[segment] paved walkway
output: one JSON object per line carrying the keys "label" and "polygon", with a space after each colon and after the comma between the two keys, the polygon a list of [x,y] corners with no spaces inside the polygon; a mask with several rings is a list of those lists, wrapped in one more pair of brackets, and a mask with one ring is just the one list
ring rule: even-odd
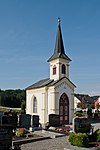
{"label": "paved walkway", "polygon": [[53,138],[61,137],[66,135],[66,134],[54,132],[43,130],[39,130],[41,131],[35,131],[36,134],[41,136]]}
{"label": "paved walkway", "polygon": [[62,137],[57,138],[53,139],[50,139],[36,142],[25,144],[21,146],[21,150],[95,150],[95,148],[81,148],[74,146],[70,145],[68,141],[68,136],[64,136]]}
{"label": "paved walkway", "polygon": [[95,130],[100,129],[100,122],[96,122],[98,123],[92,123],[90,124],[94,127],[94,131],[97,131]]}
{"label": "paved walkway", "polygon": [[[21,150],[96,150],[96,148],[82,148],[70,145],[70,143],[68,141],[68,136],[64,136],[62,137],[54,138],[41,141],[34,142],[32,143],[24,144],[21,146]],[[92,123],[92,124],[94,127],[94,131],[99,128],[100,128],[100,123]],[[42,134],[46,134],[45,132]]]}

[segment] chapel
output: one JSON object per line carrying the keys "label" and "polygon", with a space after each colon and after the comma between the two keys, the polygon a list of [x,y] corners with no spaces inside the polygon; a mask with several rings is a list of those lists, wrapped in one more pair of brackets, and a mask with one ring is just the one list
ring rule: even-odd
{"label": "chapel", "polygon": [[58,18],[58,25],[56,39],[55,46],[53,54],[48,60],[48,61],[50,65],[50,77],[39,81],[26,88],[26,114],[34,115],[38,115],[39,117],[39,121],[41,125],[45,126],[45,125],[49,120],[49,115],[52,114],[56,114],[60,116],[60,123],[63,124],[68,124],[72,123],[72,120],[74,116],[74,93],[75,85],[70,81],[69,76],[69,64],[71,60],[66,54],[65,52],[63,40],[62,35],[60,22],[60,18]]}

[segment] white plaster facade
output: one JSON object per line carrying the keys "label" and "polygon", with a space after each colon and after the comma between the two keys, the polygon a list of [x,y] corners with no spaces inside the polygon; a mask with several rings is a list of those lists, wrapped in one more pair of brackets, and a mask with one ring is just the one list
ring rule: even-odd
{"label": "white plaster facade", "polygon": [[[55,84],[55,86],[45,87],[47,86],[38,89],[34,89],[28,90],[26,92],[26,99],[27,97],[26,102],[26,113],[28,114],[35,115],[39,115],[41,125],[42,124],[43,124],[47,123],[49,118],[49,114],[58,114],[59,116],[59,101],[62,94],[64,93],[68,96],[69,102],[69,123],[73,122],[72,121],[72,120],[74,113],[74,86],[70,83],[69,82],[66,78],[63,78],[62,80]],[[37,113],[33,113],[33,102],[35,96],[37,100]]]}

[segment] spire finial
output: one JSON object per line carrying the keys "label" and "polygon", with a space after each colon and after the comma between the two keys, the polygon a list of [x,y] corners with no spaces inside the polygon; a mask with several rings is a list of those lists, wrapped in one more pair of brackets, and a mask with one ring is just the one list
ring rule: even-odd
{"label": "spire finial", "polygon": [[58,24],[60,24],[60,17],[58,17]]}

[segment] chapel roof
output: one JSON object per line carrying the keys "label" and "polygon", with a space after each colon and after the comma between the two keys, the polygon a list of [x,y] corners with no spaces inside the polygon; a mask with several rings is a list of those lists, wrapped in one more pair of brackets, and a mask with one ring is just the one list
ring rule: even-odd
{"label": "chapel roof", "polygon": [[50,58],[48,61],[49,61],[53,60],[57,58],[61,58],[65,59],[69,61],[71,61],[71,59],[65,54],[63,41],[61,29],[60,24],[60,18],[58,18],[58,27],[57,31],[56,40],[55,46],[54,53]]}
{"label": "chapel roof", "polygon": [[49,79],[51,78],[46,78],[48,79],[44,79],[37,82],[26,88],[27,89],[31,89],[38,88],[46,86],[52,82],[54,81]]}
{"label": "chapel roof", "polygon": [[48,86],[48,87],[53,86],[61,80],[65,78],[75,87],[76,87],[67,77],[63,77],[59,80],[56,80],[56,81],[52,79],[51,81],[50,78],[44,79],[37,82],[26,88],[26,90],[34,89],[43,87]]}

